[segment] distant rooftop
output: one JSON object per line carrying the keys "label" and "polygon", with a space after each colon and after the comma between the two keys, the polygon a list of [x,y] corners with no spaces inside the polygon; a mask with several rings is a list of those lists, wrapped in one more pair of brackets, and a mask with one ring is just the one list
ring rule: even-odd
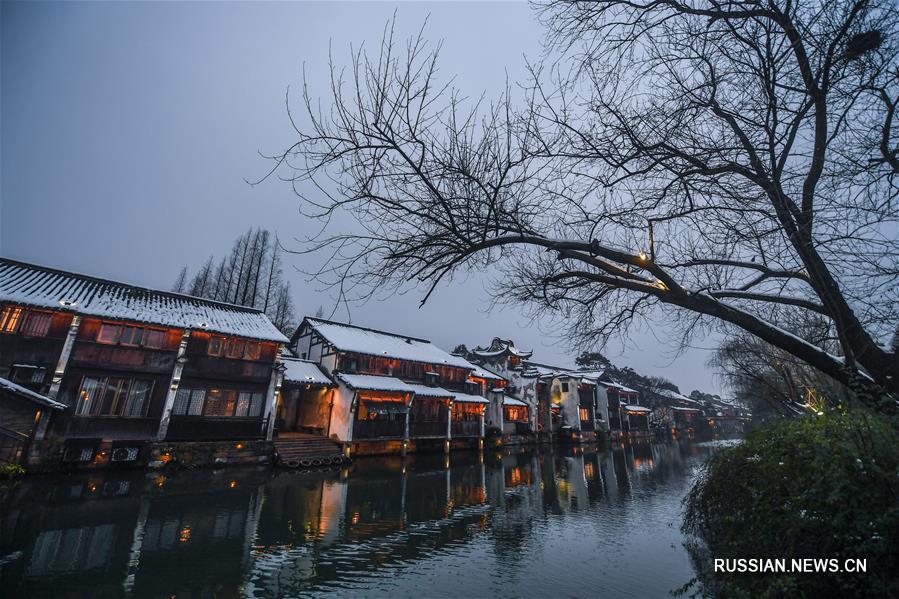
{"label": "distant rooftop", "polygon": [[533,352],[521,350],[517,348],[512,340],[506,340],[496,337],[492,341],[488,348],[477,347],[471,351],[473,355],[486,358],[504,355],[513,355],[525,359],[530,358]]}
{"label": "distant rooftop", "polygon": [[446,352],[427,340],[354,325],[310,317],[306,317],[303,322],[340,351],[405,360],[434,365],[445,365],[469,369],[472,365],[464,359]]}
{"label": "distant rooftop", "polygon": [[156,290],[86,275],[0,258],[0,301],[73,313],[88,316],[207,331],[261,340],[285,343],[287,339],[260,310],[181,294]]}

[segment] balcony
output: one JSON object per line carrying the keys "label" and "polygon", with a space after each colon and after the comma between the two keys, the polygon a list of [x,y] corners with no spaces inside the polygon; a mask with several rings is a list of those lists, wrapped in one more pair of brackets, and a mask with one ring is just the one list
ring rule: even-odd
{"label": "balcony", "polygon": [[438,421],[423,421],[421,422],[410,422],[410,438],[446,438],[447,423]]}
{"label": "balcony", "polygon": [[353,427],[353,440],[388,439],[403,438],[405,430],[405,420],[374,419],[372,420],[355,420]]}
{"label": "balcony", "polygon": [[91,438],[98,437],[108,439],[126,439],[131,440],[155,438],[159,425],[159,418],[155,417],[92,416],[72,416],[65,425],[64,431],[60,433],[56,427],[51,424],[55,436],[70,438]]}
{"label": "balcony", "polygon": [[469,437],[476,437],[480,436],[480,421],[452,421],[451,426],[451,435],[454,438]]}

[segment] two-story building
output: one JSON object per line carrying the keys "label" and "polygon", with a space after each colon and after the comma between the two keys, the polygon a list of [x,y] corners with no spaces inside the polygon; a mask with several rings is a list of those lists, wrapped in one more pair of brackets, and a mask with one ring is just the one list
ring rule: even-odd
{"label": "two-story building", "polygon": [[489,402],[481,393],[484,388],[478,380],[470,380],[472,365],[465,359],[442,350],[427,340],[318,318],[306,317],[291,338],[291,348],[298,358],[315,364],[329,376],[335,386],[328,397],[309,394],[284,396],[284,402],[291,401],[296,405],[283,408],[306,418],[315,413],[321,433],[345,445],[348,453],[404,453],[408,451],[446,450],[458,445],[479,446],[484,434],[484,410]]}
{"label": "two-story building", "polygon": [[160,457],[163,462],[179,458],[179,443],[202,441],[212,443],[202,453],[218,462],[249,458],[242,442],[265,441],[273,432],[272,410],[280,383],[280,355],[287,338],[258,310],[113,281],[0,258],[0,376],[35,392],[65,408],[48,410],[32,432],[30,463],[50,466],[61,461],[76,464],[143,463]]}

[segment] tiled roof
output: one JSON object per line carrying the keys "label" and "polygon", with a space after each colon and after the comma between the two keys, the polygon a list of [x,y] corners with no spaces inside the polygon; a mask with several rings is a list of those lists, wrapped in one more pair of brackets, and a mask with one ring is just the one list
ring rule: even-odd
{"label": "tiled roof", "polygon": [[435,365],[445,365],[470,369],[470,364],[464,359],[444,351],[427,340],[336,322],[308,317],[304,321],[317,333],[340,351],[350,352],[374,356],[380,356]]}
{"label": "tiled roof", "polygon": [[15,383],[4,378],[0,378],[0,391],[4,391],[25,399],[35,402],[50,408],[64,410],[66,405],[51,399]]}
{"label": "tiled roof", "polygon": [[286,338],[260,310],[218,302],[186,295],[150,289],[85,275],[0,258],[0,301],[69,312],[88,316],[208,331],[265,341],[287,342]]}
{"label": "tiled roof", "polygon": [[322,385],[333,385],[333,381],[327,375],[316,363],[311,361],[285,357],[284,362],[286,369],[284,373],[284,382],[294,383]]}

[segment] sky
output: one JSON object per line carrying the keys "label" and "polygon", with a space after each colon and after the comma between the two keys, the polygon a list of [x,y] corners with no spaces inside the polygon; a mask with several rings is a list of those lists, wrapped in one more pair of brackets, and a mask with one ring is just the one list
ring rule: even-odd
{"label": "sky", "polygon": [[[183,265],[195,271],[209,255],[222,256],[239,234],[256,225],[276,232],[289,248],[316,230],[316,224],[299,214],[298,200],[288,185],[273,178],[251,187],[246,181],[260,179],[271,165],[264,157],[285,149],[292,140],[284,95],[302,84],[304,71],[313,95],[326,95],[329,51],[337,62],[347,63],[351,46],[375,43],[395,12],[400,40],[417,31],[427,21],[426,38],[443,42],[441,76],[454,77],[456,86],[473,96],[499,93],[507,80],[523,79],[525,60],[540,55],[543,31],[527,3],[332,2],[328,3],[4,2],[0,6],[0,253],[5,257],[168,290]],[[351,308],[353,323],[429,338],[442,347],[485,345],[495,336],[513,339],[519,347],[534,350],[534,360],[569,366],[577,353],[545,323],[535,322],[512,307],[492,308],[484,290],[488,282],[475,275],[441,288],[419,309],[420,293],[383,296]],[[714,339],[695,340],[696,347],[681,351],[657,328],[632,332],[627,343],[612,338],[604,352],[615,364],[673,380],[685,393],[693,389],[721,392],[720,383],[706,365]],[[333,307],[333,294],[303,275],[314,258],[289,255],[284,260],[300,316]]]}

